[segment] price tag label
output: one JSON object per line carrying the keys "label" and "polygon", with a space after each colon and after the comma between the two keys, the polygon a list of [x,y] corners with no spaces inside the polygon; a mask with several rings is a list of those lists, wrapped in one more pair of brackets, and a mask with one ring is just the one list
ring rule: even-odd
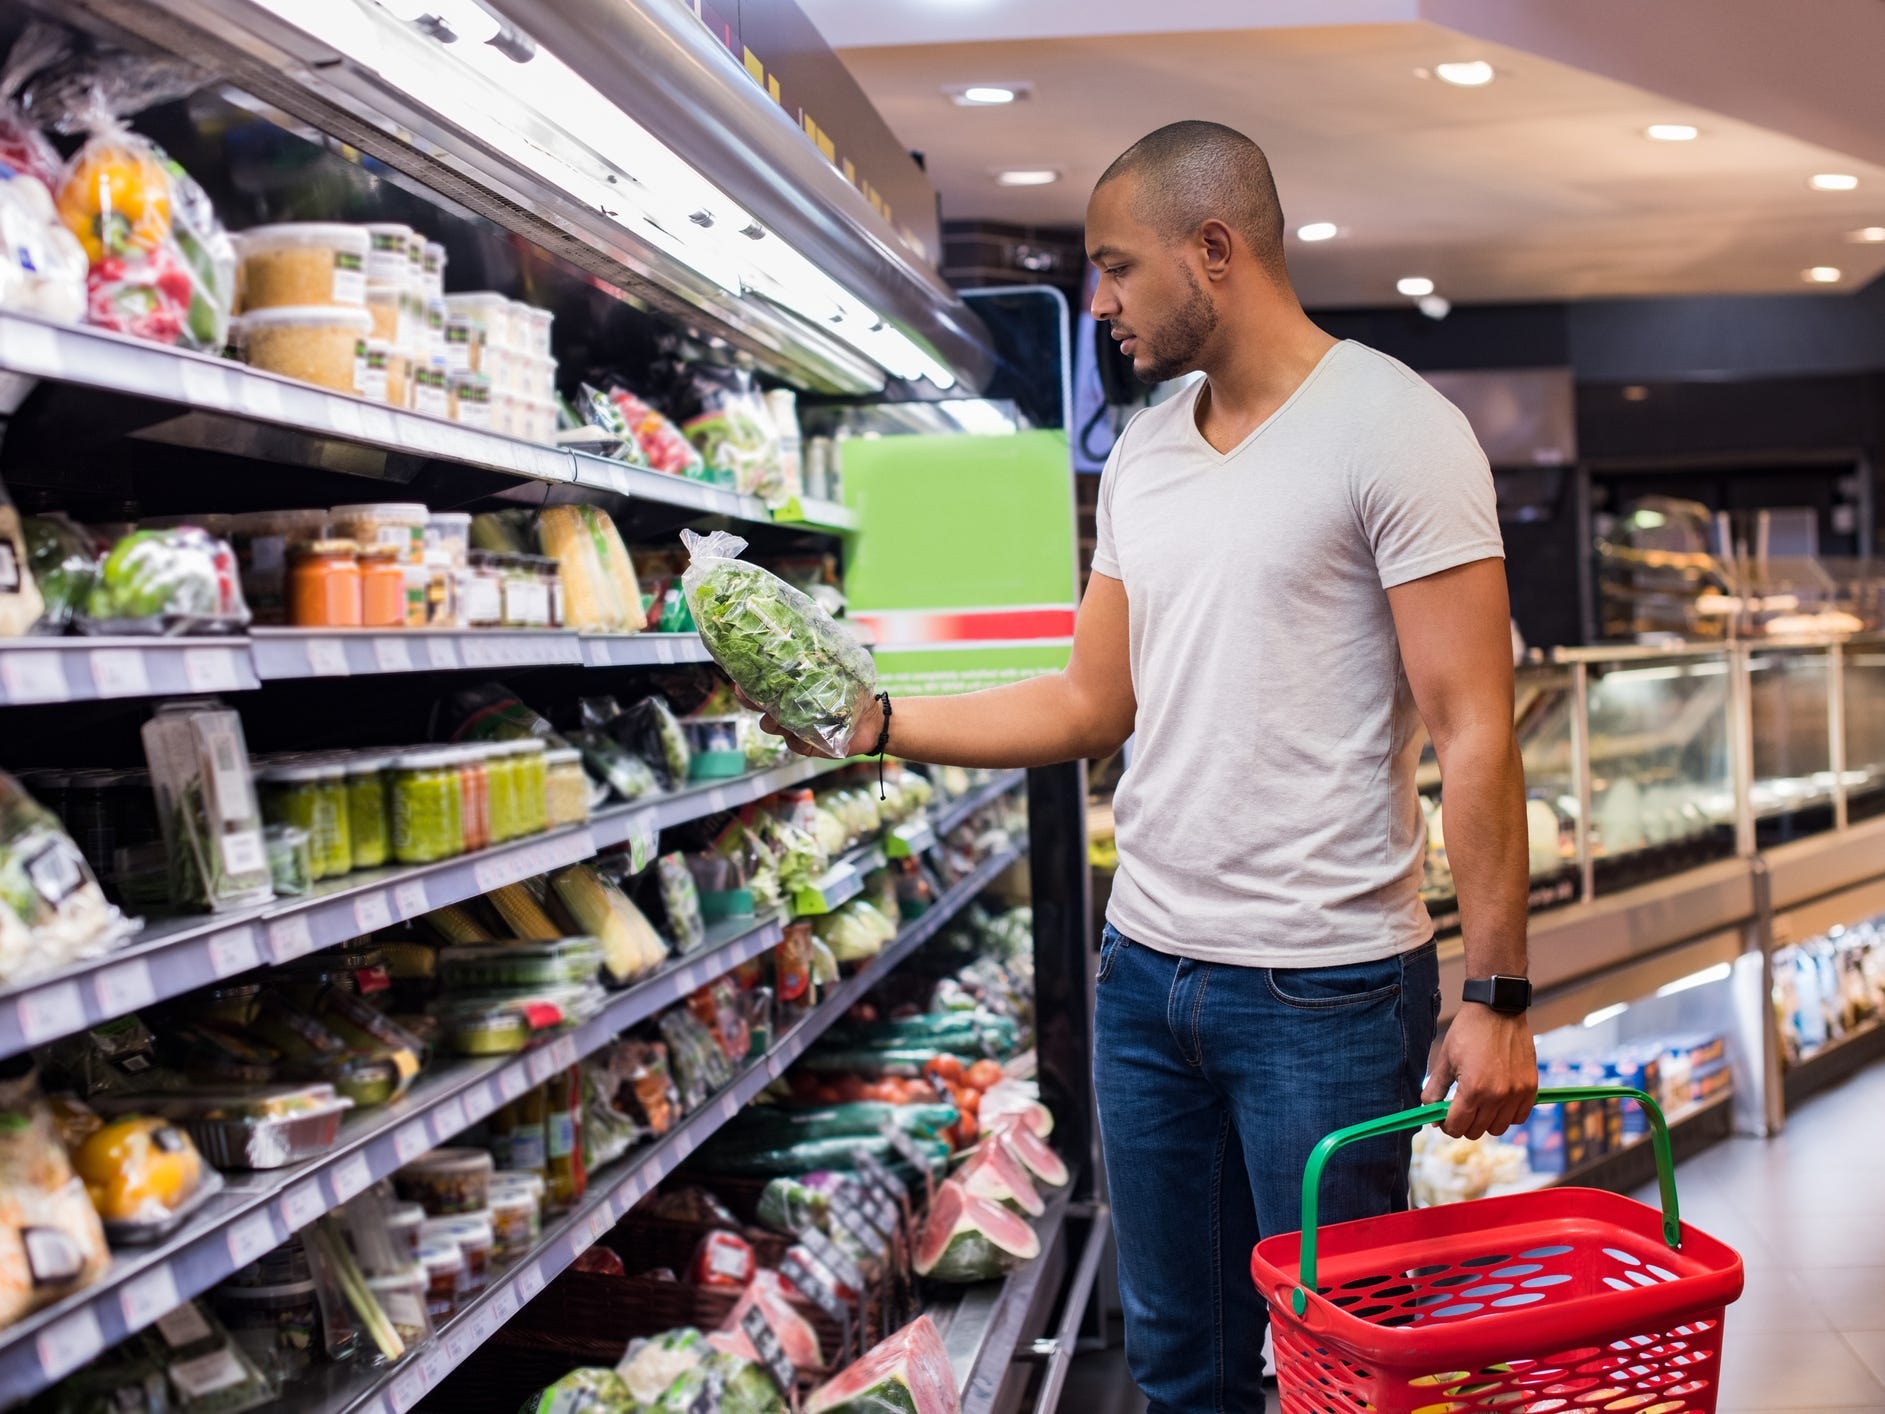
{"label": "price tag label", "polygon": [[148,964],[141,958],[102,969],[94,980],[94,988],[103,1016],[117,1017],[150,1005],[155,999],[155,990]]}
{"label": "price tag label", "polygon": [[551,1049],[542,1049],[530,1053],[525,1060],[532,1084],[544,1084],[558,1069]]}
{"label": "price tag label", "polygon": [[570,1256],[572,1261],[582,1256],[594,1243],[596,1238],[588,1223],[580,1223],[570,1234],[569,1245]]}
{"label": "price tag label", "polygon": [[496,1108],[496,1101],[488,1081],[480,1081],[468,1090],[463,1099],[463,1105],[466,1123],[474,1123],[484,1118]]}
{"label": "price tag label", "polygon": [[444,1144],[467,1127],[468,1122],[463,1102],[456,1097],[442,1104],[434,1113],[434,1132],[440,1144]]}
{"label": "price tag label", "polygon": [[134,1332],[152,1324],[182,1303],[169,1264],[163,1263],[126,1284],[120,1295],[120,1304],[127,1332]]}
{"label": "price tag label", "polygon": [[474,884],[478,893],[489,893],[503,886],[508,880],[498,861],[492,860],[483,860],[474,865]]}
{"label": "price tag label", "polygon": [[459,1329],[448,1332],[445,1343],[445,1351],[450,1364],[455,1367],[467,1360],[477,1344],[472,1329]]}
{"label": "price tag label", "polygon": [[41,1372],[48,1381],[56,1381],[88,1362],[103,1349],[104,1341],[95,1312],[87,1306],[51,1324],[37,1336],[36,1351]]}
{"label": "price tag label", "polygon": [[346,1203],[365,1190],[372,1183],[372,1173],[365,1152],[357,1152],[341,1162],[330,1172],[329,1179],[336,1205]]}
{"label": "price tag label", "polygon": [[88,657],[96,695],[101,698],[146,697],[152,691],[143,651],[138,649],[99,649],[90,651]]}
{"label": "price tag label", "polygon": [[22,996],[18,1003],[18,1018],[22,1036],[31,1045],[63,1037],[82,1029],[86,1022],[78,984],[74,981],[43,987]]}
{"label": "price tag label", "polygon": [[707,792],[708,813],[717,814],[723,812],[730,808],[730,803],[726,788],[716,787]]}
{"label": "price tag label", "polygon": [[495,1332],[497,1324],[494,1308],[490,1302],[477,1308],[473,1315],[471,1332],[476,1344],[483,1345]]}
{"label": "price tag label", "polygon": [[529,1264],[521,1271],[516,1285],[519,1301],[527,1302],[535,1297],[541,1290],[544,1284],[544,1275],[540,1262]]}
{"label": "price tag label", "polygon": [[266,1211],[252,1214],[233,1225],[227,1233],[227,1248],[234,1267],[239,1269],[252,1264],[278,1245],[272,1220]]}
{"label": "price tag label", "polygon": [[396,633],[374,638],[373,646],[375,659],[381,673],[412,672],[413,663],[408,642]]}
{"label": "price tag label", "polygon": [[824,1231],[815,1225],[809,1225],[800,1231],[800,1242],[816,1261],[836,1278],[839,1284],[855,1292],[862,1292],[866,1284],[863,1272],[854,1259]]}
{"label": "price tag label", "polygon": [[507,1323],[514,1315],[518,1307],[518,1296],[515,1288],[508,1284],[499,1287],[491,1304],[495,1324]]}
{"label": "price tag label", "polygon": [[239,380],[238,402],[242,411],[251,417],[280,422],[286,417],[281,387],[269,377],[251,374]]}
{"label": "price tag label", "polygon": [[513,1064],[500,1071],[497,1078],[499,1091],[506,1103],[515,1100],[530,1088],[530,1082],[524,1065]]}
{"label": "price tag label", "polygon": [[[882,1132],[886,1140],[897,1154],[918,1173],[923,1176],[926,1199],[933,1190],[933,1178],[928,1157],[911,1136],[893,1124],[886,1124]],[[907,1194],[907,1189],[899,1181],[897,1185],[899,1199]]]}
{"label": "price tag label", "polygon": [[793,1388],[796,1369],[760,1304],[754,1302],[741,1318],[741,1328],[760,1357],[760,1362],[783,1392],[790,1392]]}
{"label": "price tag label", "polygon": [[421,1358],[426,1374],[428,1388],[434,1388],[443,1381],[457,1362],[445,1347],[436,1347]]}
{"label": "price tag label", "polygon": [[321,1216],[326,1206],[320,1190],[318,1180],[310,1179],[294,1186],[284,1194],[281,1204],[282,1215],[291,1233],[309,1225]]}
{"label": "price tag label", "polygon": [[271,922],[268,926],[268,939],[271,956],[278,965],[312,952],[315,946],[309,916],[303,912],[297,912]]}
{"label": "price tag label", "polygon": [[351,670],[344,643],[336,638],[310,638],[306,643],[305,652],[309,671],[312,676],[350,676]]}
{"label": "price tag label", "polygon": [[229,381],[224,369],[208,359],[192,358],[186,355],[179,362],[184,399],[192,406],[225,409],[231,405]]}
{"label": "price tag label", "polygon": [[259,967],[261,963],[254,927],[246,925],[214,936],[209,940],[208,949],[212,970],[217,978],[221,979]]}
{"label": "price tag label", "polygon": [[566,1070],[575,1066],[579,1058],[575,1039],[571,1035],[556,1039],[551,1048],[551,1054],[557,1070]]}
{"label": "price tag label", "polygon": [[427,650],[432,669],[440,670],[457,670],[460,666],[460,657],[456,640],[449,636],[442,635],[428,639]]}
{"label": "price tag label", "polygon": [[814,1260],[796,1250],[789,1250],[779,1267],[780,1274],[808,1299],[818,1306],[833,1320],[841,1324],[849,1317],[849,1308],[836,1293],[833,1276]]}
{"label": "price tag label", "polygon": [[336,396],[327,399],[328,420],[331,428],[337,433],[350,438],[360,438],[365,430],[360,407],[346,397]]}
{"label": "price tag label", "polygon": [[394,906],[398,918],[410,919],[430,910],[424,881],[414,879],[398,884],[394,891]]}
{"label": "price tag label", "polygon": [[8,318],[4,325],[7,341],[7,362],[15,370],[44,377],[57,378],[63,376],[65,368],[63,355],[54,329],[34,321]]}
{"label": "price tag label", "polygon": [[432,1148],[424,1120],[419,1120],[408,1124],[394,1133],[394,1152],[400,1164],[408,1164]]}
{"label": "price tag label", "polygon": [[659,662],[664,665],[674,665],[677,661],[677,653],[675,641],[671,638],[663,636],[655,640],[656,655]]}
{"label": "price tag label", "polygon": [[17,705],[63,701],[69,697],[60,653],[44,651],[10,651],[0,654],[0,686],[4,686],[9,703]]}
{"label": "price tag label", "polygon": [[407,1414],[423,1397],[428,1390],[427,1373],[421,1365],[408,1371],[394,1380],[391,1391],[391,1398],[396,1414]]}
{"label": "price tag label", "polygon": [[187,648],[183,653],[185,677],[191,691],[201,693],[235,690],[241,687],[242,680],[234,649],[220,648]]}
{"label": "price tag label", "polygon": [[371,933],[391,926],[394,918],[385,891],[376,890],[355,899],[353,911],[356,926],[361,934]]}

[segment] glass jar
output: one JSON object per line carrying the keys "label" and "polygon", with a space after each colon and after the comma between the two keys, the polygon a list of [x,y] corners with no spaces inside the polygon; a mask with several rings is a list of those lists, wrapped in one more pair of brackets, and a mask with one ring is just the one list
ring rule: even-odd
{"label": "glass jar", "polygon": [[492,551],[473,550],[468,552],[466,571],[460,576],[461,614],[466,626],[476,628],[493,628],[501,626],[503,619],[502,578],[500,568],[501,556]]}
{"label": "glass jar", "polygon": [[319,774],[320,820],[330,822],[324,834],[317,832],[311,840],[311,848],[318,853],[324,853],[325,861],[322,872],[325,877],[338,877],[351,871],[353,867],[350,812],[345,762],[338,760],[330,760],[316,764]]}
{"label": "glass jar", "polygon": [[468,512],[433,512],[428,519],[425,532],[425,547],[427,554],[442,553],[447,564],[454,569],[462,569],[467,565],[472,517]]}
{"label": "glass jar", "polygon": [[395,861],[405,864],[432,863],[462,852],[462,824],[460,790],[450,753],[439,749],[403,753],[393,760],[390,784],[392,853]]}
{"label": "glass jar", "polygon": [[564,624],[563,588],[559,562],[553,558],[541,556],[530,557],[544,588],[548,615],[547,626],[553,629],[563,629]]}
{"label": "glass jar", "polygon": [[353,754],[346,760],[345,770],[352,866],[356,869],[378,868],[386,863],[390,853],[391,822],[387,773],[394,758],[385,754]]}
{"label": "glass jar", "polygon": [[463,850],[470,851],[484,849],[494,841],[490,806],[489,777],[484,750],[480,747],[468,746],[451,749],[460,795],[460,810]]}
{"label": "glass jar", "polygon": [[233,517],[229,533],[237,556],[243,590],[256,624],[280,625],[289,623],[289,548],[296,543],[326,539],[328,516],[325,510],[250,512]]}
{"label": "glass jar", "polygon": [[440,563],[429,563],[403,566],[405,589],[405,624],[413,628],[439,628],[456,626],[462,621],[458,605],[457,586],[453,571]]}
{"label": "glass jar", "polygon": [[362,547],[357,556],[361,583],[362,625],[369,628],[402,627],[406,620],[405,566],[399,563],[399,548],[384,544]]}
{"label": "glass jar", "polygon": [[268,823],[293,826],[307,834],[310,878],[316,881],[348,872],[352,868],[350,855],[342,860],[340,844],[344,806],[327,787],[326,768],[317,763],[297,762],[268,765],[258,774],[264,817]]}
{"label": "glass jar", "polygon": [[573,748],[546,749],[544,758],[547,792],[547,824],[551,828],[580,823],[588,818],[588,781],[581,763],[581,752]]}
{"label": "glass jar", "polygon": [[549,609],[547,589],[534,563],[536,557],[521,555],[506,555],[501,557],[501,583],[503,603],[502,621],[505,627],[524,629],[543,628],[549,626]]}
{"label": "glass jar", "polygon": [[357,544],[349,539],[320,539],[293,547],[289,583],[289,622],[300,627],[360,627],[363,613],[361,572],[356,557]]}
{"label": "glass jar", "polygon": [[535,834],[547,829],[548,810],[547,803],[546,745],[542,740],[528,739],[513,743],[512,749],[517,763],[518,821],[521,834]]}
{"label": "glass jar", "polygon": [[500,843],[516,838],[521,833],[517,784],[518,759],[513,751],[511,742],[493,742],[483,747],[493,843]]}

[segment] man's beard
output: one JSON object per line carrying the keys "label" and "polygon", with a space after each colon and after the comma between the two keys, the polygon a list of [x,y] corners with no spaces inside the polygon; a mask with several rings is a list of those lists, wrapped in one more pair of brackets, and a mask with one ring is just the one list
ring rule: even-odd
{"label": "man's beard", "polygon": [[1148,362],[1143,369],[1135,364],[1134,375],[1146,384],[1162,383],[1194,370],[1200,352],[1218,324],[1218,315],[1214,305],[1203,292],[1189,268],[1180,266],[1190,293],[1184,302],[1158,331],[1156,344],[1148,349]]}

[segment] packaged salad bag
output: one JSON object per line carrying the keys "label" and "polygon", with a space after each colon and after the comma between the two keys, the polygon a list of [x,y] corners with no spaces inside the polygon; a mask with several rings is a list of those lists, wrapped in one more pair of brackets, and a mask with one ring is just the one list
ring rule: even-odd
{"label": "packaged salad bag", "polygon": [[738,558],[748,543],[723,531],[704,536],[685,529],[680,536],[691,557],[682,581],[692,616],[710,654],[741,692],[788,733],[837,755],[846,751],[877,685],[872,657],[856,638],[807,596],[768,571]]}

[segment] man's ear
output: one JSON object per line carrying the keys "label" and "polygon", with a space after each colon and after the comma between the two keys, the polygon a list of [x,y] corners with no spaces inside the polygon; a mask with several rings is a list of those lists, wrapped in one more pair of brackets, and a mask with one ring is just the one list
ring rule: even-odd
{"label": "man's ear", "polygon": [[1220,280],[1228,276],[1231,260],[1238,241],[1226,223],[1216,218],[1206,220],[1200,227],[1196,238],[1202,258],[1203,268],[1207,279]]}

